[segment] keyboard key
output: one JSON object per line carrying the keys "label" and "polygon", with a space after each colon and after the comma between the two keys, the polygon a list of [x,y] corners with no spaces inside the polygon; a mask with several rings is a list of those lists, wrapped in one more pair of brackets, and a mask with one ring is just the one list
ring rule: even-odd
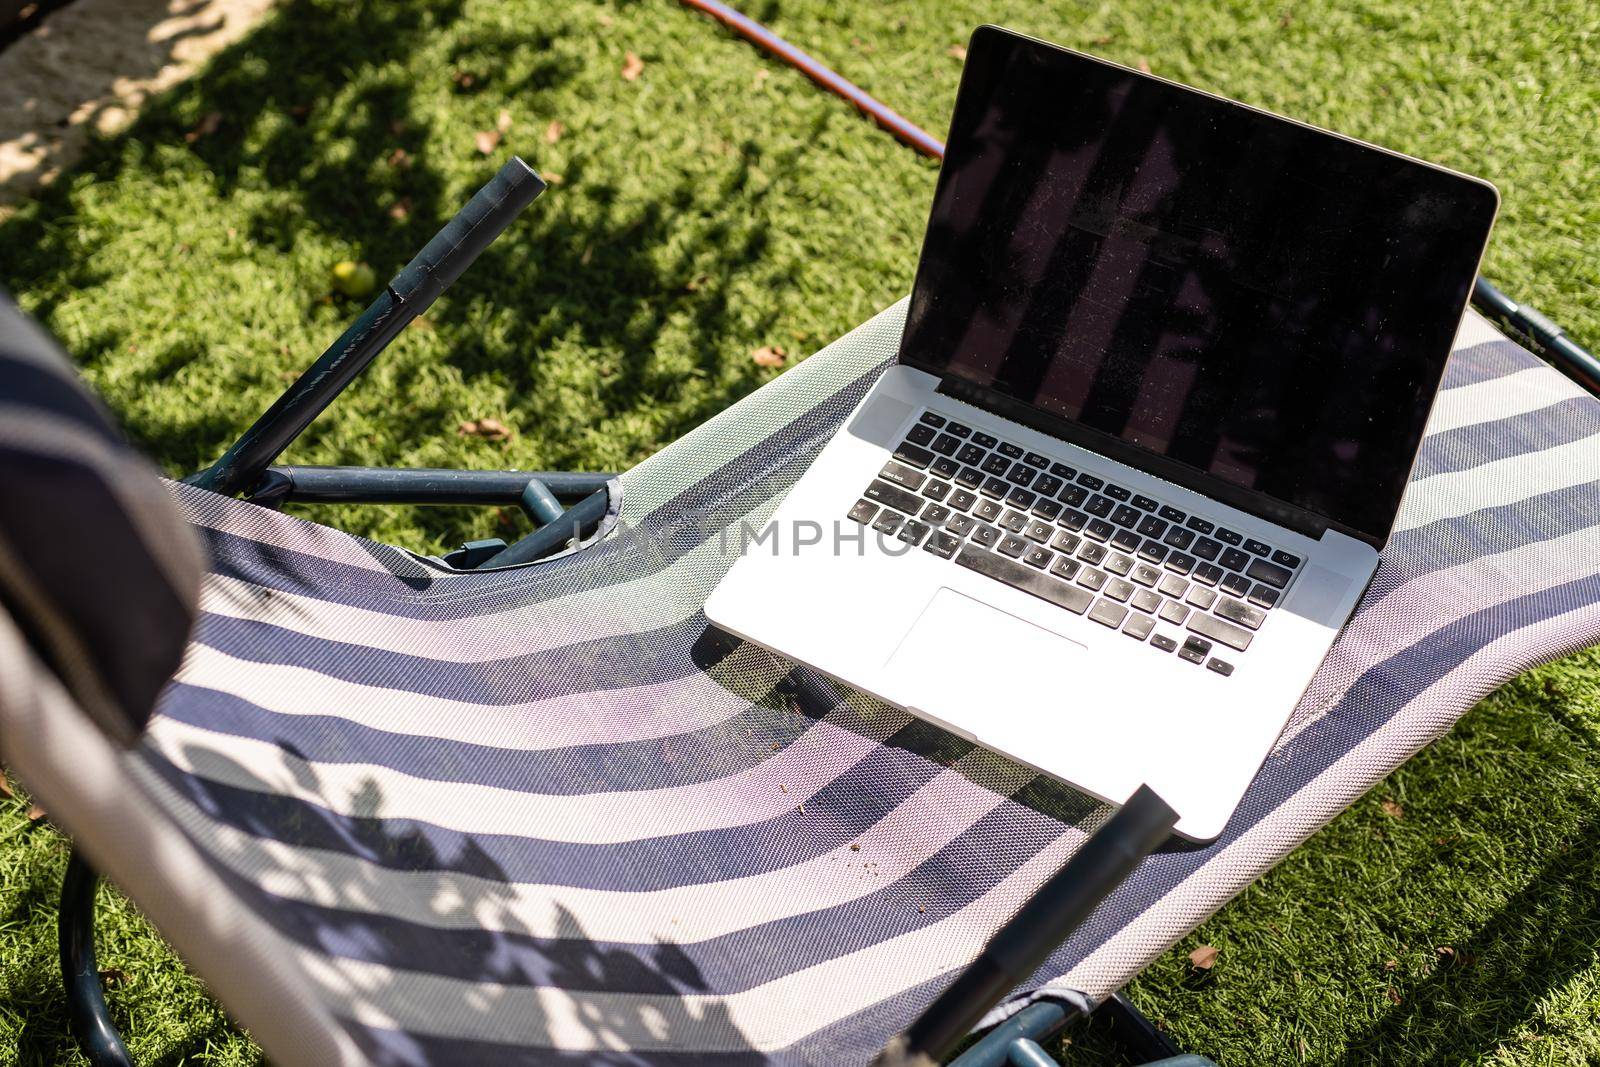
{"label": "keyboard key", "polygon": [[971,439],[975,445],[988,449],[992,448],[998,443],[998,439],[988,434],[981,432],[974,432]]}
{"label": "keyboard key", "polygon": [[1176,601],[1168,601],[1162,604],[1157,616],[1161,620],[1177,625],[1181,625],[1185,618],[1189,616],[1191,609],[1185,605]]}
{"label": "keyboard key", "polygon": [[1104,484],[1103,480],[1088,473],[1084,472],[1077,477],[1077,483],[1082,486],[1090,490],[1097,491],[1101,489]]}
{"label": "keyboard key", "polygon": [[936,459],[929,469],[937,476],[943,478],[953,478],[961,468],[960,464],[951,458],[941,456]]}
{"label": "keyboard key", "polygon": [[1173,548],[1181,550],[1188,548],[1195,536],[1192,530],[1185,528],[1173,526],[1162,540],[1165,544]]}
{"label": "keyboard key", "polygon": [[913,545],[918,545],[932,529],[926,524],[915,520],[904,522],[896,536],[901,541]]}
{"label": "keyboard key", "polygon": [[1098,494],[1091,497],[1083,509],[1093,516],[1104,517],[1109,516],[1115,507],[1114,502],[1104,496]]}
{"label": "keyboard key", "polygon": [[956,454],[962,447],[960,440],[948,434],[940,434],[929,447],[937,454],[948,457]]}
{"label": "keyboard key", "polygon": [[1124,552],[1134,552],[1143,540],[1137,533],[1129,529],[1121,529],[1114,534],[1111,542],[1115,547]]}
{"label": "keyboard key", "polygon": [[1172,638],[1164,634],[1156,634],[1150,638],[1149,644],[1163,652],[1172,652],[1177,646],[1177,642]]}
{"label": "keyboard key", "polygon": [[1241,544],[1243,539],[1241,535],[1229,529],[1219,527],[1214,533],[1214,537],[1219,541],[1227,545],[1237,546]]}
{"label": "keyboard key", "polygon": [[924,486],[922,493],[924,497],[937,502],[943,502],[949,494],[952,487],[948,482],[934,481]]}
{"label": "keyboard key", "polygon": [[946,422],[945,418],[937,413],[924,411],[919,417],[919,421],[929,426],[937,428],[944,426]]}
{"label": "keyboard key", "polygon": [[921,499],[913,493],[880,480],[874,480],[863,493],[866,498],[882,505],[904,512],[913,514],[921,510]]}
{"label": "keyboard key", "polygon": [[983,471],[988,474],[998,476],[1004,475],[1012,466],[1011,461],[998,453],[989,455],[980,466]]}
{"label": "keyboard key", "polygon": [[1190,516],[1186,523],[1188,528],[1204,535],[1212,533],[1215,527],[1213,523],[1198,516]]}
{"label": "keyboard key", "polygon": [[997,547],[1000,553],[1011,558],[1020,558],[1030,547],[1029,543],[1023,538],[1015,534],[1008,534],[1002,538]]}
{"label": "keyboard key", "polygon": [[1008,509],[1001,516],[998,523],[1002,528],[1012,533],[1021,533],[1028,521],[1027,514]]}
{"label": "keyboard key", "polygon": [[1216,658],[1212,658],[1206,663],[1207,669],[1225,677],[1230,676],[1234,669],[1232,665],[1226,662]]}
{"label": "keyboard key", "polygon": [[1044,496],[1055,496],[1064,483],[1060,478],[1049,474],[1039,474],[1032,484],[1034,491]]}
{"label": "keyboard key", "polygon": [[1190,583],[1177,575],[1169,574],[1162,578],[1156,588],[1161,593],[1169,597],[1181,599],[1188,590]]}
{"label": "keyboard key", "polygon": [[976,465],[982,462],[988,454],[986,450],[969,443],[962,447],[956,457],[960,462],[966,465]]}
{"label": "keyboard key", "polygon": [[1071,554],[1075,552],[1081,543],[1082,539],[1076,535],[1066,531],[1057,531],[1050,543],[1050,547],[1060,552]]}
{"label": "keyboard key", "polygon": [[1131,612],[1122,628],[1123,633],[1137,640],[1144,640],[1154,628],[1154,622],[1149,616]]}
{"label": "keyboard key", "polygon": [[1054,557],[1049,550],[1039,546],[1034,546],[1024,555],[1024,562],[1037,568],[1046,568]]}
{"label": "keyboard key", "polygon": [[981,471],[974,467],[968,466],[963,468],[955,476],[955,481],[969,488],[977,488],[984,480],[984,476]]}
{"label": "keyboard key", "polygon": [[958,489],[947,499],[947,504],[953,511],[962,512],[969,510],[978,499],[974,494],[965,489]]}
{"label": "keyboard key", "polygon": [[984,495],[996,499],[1002,498],[1009,493],[1011,486],[1001,478],[995,477],[987,477],[979,488]]}
{"label": "keyboard key", "polygon": [[1058,463],[1052,463],[1049,469],[1051,474],[1065,480],[1070,480],[1076,477],[1078,472],[1073,468],[1065,464]]}
{"label": "keyboard key", "polygon": [[909,442],[904,442],[893,453],[894,457],[906,463],[922,468],[927,468],[933,461],[935,457],[932,452]]}
{"label": "keyboard key", "polygon": [[1131,492],[1125,488],[1114,484],[1108,484],[1103,490],[1106,495],[1119,502],[1127,502],[1130,498]]}
{"label": "keyboard key", "polygon": [[985,522],[993,522],[999,518],[1002,508],[1000,504],[992,500],[984,499],[977,504],[972,513],[975,517]]}
{"label": "keyboard key", "polygon": [[1084,529],[1085,535],[1099,541],[1103,542],[1109,539],[1116,530],[1107,520],[1097,518],[1090,520]]}
{"label": "keyboard key", "polygon": [[951,513],[949,509],[939,504],[930,502],[923,510],[919,518],[924,522],[932,526],[940,526],[949,518]]}
{"label": "keyboard key", "polygon": [[1248,577],[1254,580],[1280,589],[1285,586],[1292,575],[1291,571],[1263,559],[1256,559],[1245,572]]}
{"label": "keyboard key", "polygon": [[1085,567],[1080,570],[1076,580],[1079,585],[1094,591],[1101,589],[1109,578],[1105,573],[1092,567]]}
{"label": "keyboard key", "polygon": [[1187,603],[1201,610],[1206,610],[1210,608],[1217,598],[1217,594],[1215,590],[1197,584],[1190,587],[1187,597]]}
{"label": "keyboard key", "polygon": [[1061,514],[1062,506],[1059,502],[1041,497],[1034,502],[1031,510],[1033,514],[1046,521],[1053,521]]}
{"label": "keyboard key", "polygon": [[1088,490],[1081,486],[1073,485],[1068,485],[1057,494],[1059,499],[1066,505],[1070,507],[1080,507],[1088,498]]}
{"label": "keyboard key", "polygon": [[1272,561],[1276,564],[1291,570],[1297,569],[1301,562],[1301,558],[1283,550],[1276,550],[1271,557]]}
{"label": "keyboard key", "polygon": [[1127,602],[1132,595],[1136,587],[1125,580],[1118,578],[1111,578],[1107,583],[1104,590],[1104,595],[1118,602]]}
{"label": "keyboard key", "polygon": [[1073,579],[1082,566],[1077,560],[1064,557],[1057,557],[1049,569],[1051,573],[1069,581]]}
{"label": "keyboard key", "polygon": [[1164,505],[1160,507],[1158,514],[1161,518],[1173,523],[1183,523],[1187,517],[1186,513],[1176,508],[1169,505]]}
{"label": "keyboard key", "polygon": [[1201,563],[1193,569],[1191,576],[1195,581],[1210,585],[1215,585],[1223,578],[1225,573],[1220,566],[1210,563]]}
{"label": "keyboard key", "polygon": [[1162,575],[1158,569],[1147,564],[1138,564],[1131,575],[1136,582],[1151,588],[1161,579]]}
{"label": "keyboard key", "polygon": [[885,509],[872,524],[872,529],[883,534],[895,534],[905,520],[904,515]]}
{"label": "keyboard key", "polygon": [[1213,646],[1211,642],[1192,636],[1187,639],[1177,653],[1180,657],[1190,662],[1198,664],[1203,663],[1207,655]]}
{"label": "keyboard key", "polygon": [[1023,458],[1025,463],[1036,468],[1043,470],[1049,468],[1050,462],[1045,456],[1032,452],[1027,452]]}
{"label": "keyboard key", "polygon": [[879,473],[878,477],[883,480],[910,490],[915,490],[921,487],[926,480],[926,475],[895,462],[889,462]]}
{"label": "keyboard key", "polygon": [[1120,627],[1128,612],[1127,608],[1122,605],[1101,597],[1094,605],[1089,612],[1089,618],[1113,629]]}
{"label": "keyboard key", "polygon": [[1160,563],[1164,561],[1169,552],[1168,548],[1154,541],[1146,540],[1141,546],[1138,552],[1139,557],[1151,563]]}
{"label": "keyboard key", "polygon": [[945,428],[946,432],[959,438],[966,438],[970,436],[972,432],[971,428],[963,424],[953,422],[949,422]]}
{"label": "keyboard key", "polygon": [[1128,504],[1122,504],[1116,508],[1111,517],[1112,521],[1121,526],[1131,528],[1139,521],[1143,514]]}
{"label": "keyboard key", "polygon": [[1092,601],[1092,595],[1079,588],[1052,578],[1036,570],[993,553],[987,552],[968,544],[964,546],[956,558],[958,564],[1078,614],[1084,614]]}
{"label": "keyboard key", "polygon": [[1179,552],[1172,552],[1164,563],[1167,569],[1176,573],[1186,575],[1195,567],[1197,560],[1190,554]]}
{"label": "keyboard key", "polygon": [[1154,515],[1146,515],[1141,521],[1137,527],[1138,532],[1144,537],[1160,538],[1168,527],[1168,523]]}
{"label": "keyboard key", "polygon": [[864,525],[870,522],[879,509],[877,505],[866,499],[861,499],[849,511],[847,517],[854,521]]}
{"label": "keyboard key", "polygon": [[1222,544],[1208,537],[1200,537],[1190,548],[1191,553],[1198,558],[1209,562],[1216,560],[1223,548]]}
{"label": "keyboard key", "polygon": [[950,532],[958,536],[966,536],[977,524],[976,520],[966,514],[954,514],[945,522],[945,528]]}
{"label": "keyboard key", "polygon": [[1057,522],[1068,529],[1074,531],[1082,530],[1090,519],[1086,514],[1069,508],[1058,517]]}
{"label": "keyboard key", "polygon": [[1050,540],[1055,531],[1054,527],[1047,523],[1036,520],[1028,523],[1024,530],[1024,535],[1030,540],[1042,544]]}
{"label": "keyboard key", "polygon": [[1036,495],[1032,492],[1019,486],[1011,489],[1006,498],[1008,504],[1014,507],[1023,509],[1030,508],[1037,499]]}
{"label": "keyboard key", "polygon": [[1280,595],[1277,590],[1263,585],[1256,585],[1249,593],[1250,602],[1264,609],[1270,609],[1276,605]]}
{"label": "keyboard key", "polygon": [[1103,568],[1114,575],[1125,576],[1129,574],[1133,566],[1133,560],[1127,556],[1120,553],[1112,553],[1102,564]]}
{"label": "keyboard key", "polygon": [[1212,610],[1215,615],[1253,631],[1258,629],[1265,619],[1265,612],[1258,608],[1230,597],[1221,597]]}
{"label": "keyboard key", "polygon": [[930,425],[914,425],[907,434],[906,440],[918,446],[926,445],[935,438],[936,430]]}
{"label": "keyboard key", "polygon": [[1009,442],[1001,442],[998,446],[998,451],[1005,456],[1014,459],[1020,459],[1024,453],[1022,449],[1018,446]]}
{"label": "keyboard key", "polygon": [[1154,613],[1162,604],[1162,598],[1151,589],[1138,588],[1134,593],[1130,602],[1138,610],[1148,613]]}
{"label": "keyboard key", "polygon": [[1195,612],[1190,615],[1188,622],[1188,630],[1239,651],[1248,649],[1252,635],[1250,631],[1207,614]]}
{"label": "keyboard key", "polygon": [[1014,465],[1006,476],[1008,480],[1017,485],[1025,487],[1031,485],[1037,474],[1036,470],[1023,464]]}
{"label": "keyboard key", "polygon": [[1272,551],[1271,547],[1265,543],[1258,540],[1246,538],[1243,546],[1245,550],[1259,556],[1269,556]]}
{"label": "keyboard key", "polygon": [[1132,497],[1132,503],[1137,507],[1146,511],[1154,511],[1158,506],[1158,502],[1147,496],[1137,494]]}
{"label": "keyboard key", "polygon": [[944,531],[937,531],[929,539],[924,546],[924,550],[942,558],[951,558],[961,544],[961,538]]}
{"label": "keyboard key", "polygon": [[975,543],[987,547],[991,547],[997,543],[1001,536],[1001,532],[997,528],[978,522],[971,531],[971,540]]}
{"label": "keyboard key", "polygon": [[1230,548],[1223,552],[1219,561],[1222,566],[1229,570],[1238,571],[1242,570],[1250,564],[1252,558],[1238,548]]}
{"label": "keyboard key", "polygon": [[1222,580],[1220,584],[1222,589],[1237,597],[1246,597],[1252,583],[1246,578],[1239,574],[1229,573]]}
{"label": "keyboard key", "polygon": [[1107,552],[1105,546],[1089,541],[1082,542],[1077,553],[1078,558],[1092,565],[1097,565],[1105,559]]}

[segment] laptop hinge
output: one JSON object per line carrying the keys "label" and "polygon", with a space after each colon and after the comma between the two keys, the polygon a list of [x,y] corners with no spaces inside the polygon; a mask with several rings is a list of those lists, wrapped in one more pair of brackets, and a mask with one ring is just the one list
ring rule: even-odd
{"label": "laptop hinge", "polygon": [[937,392],[1013,422],[1066,441],[1314,539],[1319,539],[1330,527],[1382,549],[1370,535],[1351,530],[1315,514],[1211,476],[1194,468],[1129,444],[1113,436],[1049,414],[1037,408],[959,378],[947,375],[942,376]]}

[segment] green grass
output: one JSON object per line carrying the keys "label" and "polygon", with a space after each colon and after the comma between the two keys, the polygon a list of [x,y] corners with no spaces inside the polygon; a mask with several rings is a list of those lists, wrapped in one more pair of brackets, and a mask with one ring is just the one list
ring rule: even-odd
{"label": "green grass", "polygon": [[[329,295],[329,266],[350,257],[392,272],[512,150],[562,179],[363,380],[288,457],[302,462],[616,469],[635,462],[774,374],[751,363],[751,350],[773,344],[800,358],[908,289],[935,169],[808,83],[676,3],[386,2],[378,5],[291,2],[200,76],[154,102],[129,135],[103,143],[51,190],[0,222],[0,281],[63,340],[139,442],[175,475],[207,462],[335,335],[356,307]],[[1583,1063],[1600,1059],[1600,876],[1591,860],[1600,842],[1600,656],[1591,651],[1515,681],[1147,971],[1131,992],[1186,1045],[1224,1063]],[[1484,273],[1588,342],[1600,344],[1600,11],[1586,0],[1316,3],[838,3],[760,0],[744,7],[933,131],[942,131],[961,65],[949,52],[980,21],[998,22],[1492,178],[1505,203]],[[66,1037],[55,968],[53,907],[65,842],[19,798],[0,802],[0,1064],[82,1063]],[[249,1064],[259,1057],[130,907],[106,892],[101,964],[117,970],[113,1007],[141,1063]],[[392,542],[435,552],[468,538],[519,533],[516,516],[492,511],[325,508],[307,515]],[[504,444],[457,435],[459,423],[489,415],[516,431]],[[514,124],[488,159],[473,144],[505,108]],[[1192,975],[1185,954],[1200,942],[1222,949],[1212,972]],[[636,82],[619,76],[628,51],[646,64]],[[190,142],[184,135],[215,111],[219,128]],[[1099,1048],[1093,1029],[1068,1049]]]}

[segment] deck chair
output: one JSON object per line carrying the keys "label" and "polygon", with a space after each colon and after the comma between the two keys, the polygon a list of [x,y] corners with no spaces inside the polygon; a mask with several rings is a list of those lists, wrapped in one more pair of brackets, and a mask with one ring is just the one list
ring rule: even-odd
{"label": "deck chair", "polygon": [[[79,848],[63,899],[63,954],[76,1027],[94,1063],[127,1063],[97,984],[85,890],[98,870],[133,898],[277,1064],[772,1064],[933,1063],[977,1026],[990,1028],[960,1064],[1049,1064],[1040,1044],[1075,1016],[1109,1010],[1153,1061],[1177,1052],[1114,995],[1145,966],[1507,679],[1536,664],[1600,641],[1600,403],[1471,312],[1463,323],[1398,526],[1371,588],[1222,837],[1203,847],[1168,838],[1173,813],[1144,793],[1116,812],[899,711],[714,630],[699,608],[728,565],[741,523],[759,526],[896,351],[905,305],[890,307],[629,471],[574,479],[575,507],[550,515],[533,545],[481,545],[435,560],[275,511],[302,486],[315,499],[522,499],[512,471],[450,485],[446,474],[266,468],[292,434],[257,434],[193,484],[168,483],[171,499],[209,559],[190,641],[148,719],[96,716],[18,624],[0,615],[0,747]],[[275,410],[307,423],[329,398],[301,381]]]}

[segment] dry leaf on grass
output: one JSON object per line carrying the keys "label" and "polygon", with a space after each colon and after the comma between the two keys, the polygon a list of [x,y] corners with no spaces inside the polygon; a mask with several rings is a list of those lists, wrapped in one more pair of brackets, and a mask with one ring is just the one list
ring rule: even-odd
{"label": "dry leaf on grass", "polygon": [[36,804],[30,806],[26,814],[27,820],[35,822],[45,818],[47,813],[43,808]]}
{"label": "dry leaf on grass", "polygon": [[1403,820],[1405,812],[1403,807],[1398,803],[1390,799],[1386,799],[1381,802],[1381,809],[1388,816],[1397,820]]}
{"label": "dry leaf on grass", "polygon": [[202,138],[215,133],[220,126],[223,117],[220,112],[212,111],[203,116],[199,122],[184,135],[185,142],[192,144]]}
{"label": "dry leaf on grass", "polygon": [[1140,57],[1137,62],[1137,66],[1140,71],[1146,74],[1151,74],[1151,67],[1148,61],[1145,57]]}
{"label": "dry leaf on grass", "polygon": [[4,771],[0,769],[0,796],[9,797],[15,796],[10,784]]}
{"label": "dry leaf on grass", "polygon": [[783,367],[785,360],[785,353],[782,348],[775,346],[763,346],[753,351],[751,357],[752,361],[759,366],[769,368]]}
{"label": "dry leaf on grass", "polygon": [[411,201],[409,197],[400,197],[388,210],[389,217],[398,221],[403,221],[407,219],[411,211]]}
{"label": "dry leaf on grass", "polygon": [[412,162],[412,158],[406,150],[400,147],[396,147],[387,158],[388,165],[397,169],[402,169],[409,168]]}
{"label": "dry leaf on grass", "polygon": [[1189,954],[1188,958],[1192,967],[1197,970],[1206,971],[1213,968],[1219,956],[1219,951],[1216,947],[1208,945],[1200,945]]}
{"label": "dry leaf on grass", "polygon": [[622,78],[628,82],[636,81],[642,73],[645,65],[643,60],[636,53],[628,52],[625,57],[625,61],[621,71]]}
{"label": "dry leaf on grass", "polygon": [[462,70],[455,70],[451,76],[451,80],[459,89],[470,90],[479,82],[479,76],[473,72]]}
{"label": "dry leaf on grass", "polygon": [[566,131],[565,125],[558,120],[551,120],[547,125],[544,131],[543,138],[547,144],[553,144],[557,143]]}
{"label": "dry leaf on grass", "polygon": [[509,131],[513,124],[513,118],[509,110],[502,108],[498,113],[496,121],[496,129],[502,133]]}
{"label": "dry leaf on grass", "polygon": [[480,130],[474,136],[474,141],[477,151],[485,156],[491,154],[501,141],[501,133],[496,130]]}
{"label": "dry leaf on grass", "polygon": [[1402,997],[1392,986],[1387,989],[1387,997],[1394,1005],[1400,1005],[1403,1001]]}
{"label": "dry leaf on grass", "polygon": [[560,185],[564,183],[564,176],[558,172],[545,171],[540,175],[548,185]]}
{"label": "dry leaf on grass", "polygon": [[508,440],[512,435],[511,430],[501,421],[491,416],[479,419],[463,421],[458,428],[458,434],[462,436],[473,436],[496,442]]}
{"label": "dry leaf on grass", "polygon": [[947,51],[948,55],[958,60],[964,61],[967,57],[967,50],[963,45],[957,44],[949,47]]}

